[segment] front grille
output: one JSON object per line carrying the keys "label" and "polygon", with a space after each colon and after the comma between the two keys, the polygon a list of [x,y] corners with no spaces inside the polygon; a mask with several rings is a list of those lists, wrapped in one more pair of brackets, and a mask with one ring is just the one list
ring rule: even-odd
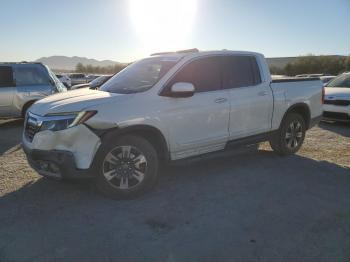
{"label": "front grille", "polygon": [[325,99],[324,104],[329,104],[339,106],[346,106],[350,105],[350,100],[326,100]]}
{"label": "front grille", "polygon": [[334,112],[324,111],[323,113],[323,117],[331,119],[340,120],[350,121],[350,116],[348,114],[344,113],[340,113]]}
{"label": "front grille", "polygon": [[25,136],[28,140],[28,141],[32,142],[33,139],[36,133],[39,131],[41,123],[39,122],[38,121],[33,115],[29,114],[28,114],[26,118],[25,129]]}

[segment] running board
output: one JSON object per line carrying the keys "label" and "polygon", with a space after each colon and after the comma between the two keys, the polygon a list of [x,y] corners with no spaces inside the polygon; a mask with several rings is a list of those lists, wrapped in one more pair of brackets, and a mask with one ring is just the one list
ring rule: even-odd
{"label": "running board", "polygon": [[270,131],[272,132],[268,132],[260,134],[242,138],[229,141],[227,143],[225,147],[225,149],[236,147],[244,145],[249,145],[256,144],[258,143],[267,141],[271,139],[276,132],[277,131]]}

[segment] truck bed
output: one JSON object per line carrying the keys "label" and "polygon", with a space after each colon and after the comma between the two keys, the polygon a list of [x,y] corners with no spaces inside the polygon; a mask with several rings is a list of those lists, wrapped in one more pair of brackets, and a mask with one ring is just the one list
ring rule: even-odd
{"label": "truck bed", "polygon": [[274,112],[272,122],[272,126],[273,130],[278,128],[287,109],[292,105],[298,104],[300,103],[308,105],[310,112],[310,118],[312,119],[318,117],[322,114],[322,90],[323,84],[319,78],[282,78],[278,79],[272,80],[270,86],[272,90],[274,97]]}
{"label": "truck bed", "polygon": [[280,83],[291,82],[295,82],[312,81],[316,81],[321,79],[317,77],[308,78],[304,78],[298,77],[299,78],[293,77],[287,77],[289,78],[284,78],[274,79],[273,78],[272,83]]}

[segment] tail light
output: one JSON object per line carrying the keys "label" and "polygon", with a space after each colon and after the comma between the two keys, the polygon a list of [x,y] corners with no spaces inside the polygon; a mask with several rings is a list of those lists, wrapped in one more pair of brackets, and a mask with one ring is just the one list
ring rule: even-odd
{"label": "tail light", "polygon": [[324,104],[325,96],[325,89],[326,88],[322,87],[322,96],[321,100],[322,104]]}

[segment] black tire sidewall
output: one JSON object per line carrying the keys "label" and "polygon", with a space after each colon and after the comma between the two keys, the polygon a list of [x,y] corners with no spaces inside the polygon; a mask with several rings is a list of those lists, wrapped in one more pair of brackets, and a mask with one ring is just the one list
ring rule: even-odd
{"label": "black tire sidewall", "polygon": [[[129,135],[125,135],[116,139],[112,137],[107,137],[102,143],[96,155],[94,162],[94,168],[96,172],[96,186],[99,192],[111,198],[120,199],[131,199],[136,197],[150,189],[155,183],[157,179],[158,169],[159,163],[157,154],[153,146],[145,139],[141,137]],[[147,169],[144,180],[138,185],[129,189],[125,190],[114,187],[106,180],[103,174],[103,162],[106,155],[113,149],[118,146],[124,146],[129,145],[134,147],[138,149],[145,157],[147,161]]]}

